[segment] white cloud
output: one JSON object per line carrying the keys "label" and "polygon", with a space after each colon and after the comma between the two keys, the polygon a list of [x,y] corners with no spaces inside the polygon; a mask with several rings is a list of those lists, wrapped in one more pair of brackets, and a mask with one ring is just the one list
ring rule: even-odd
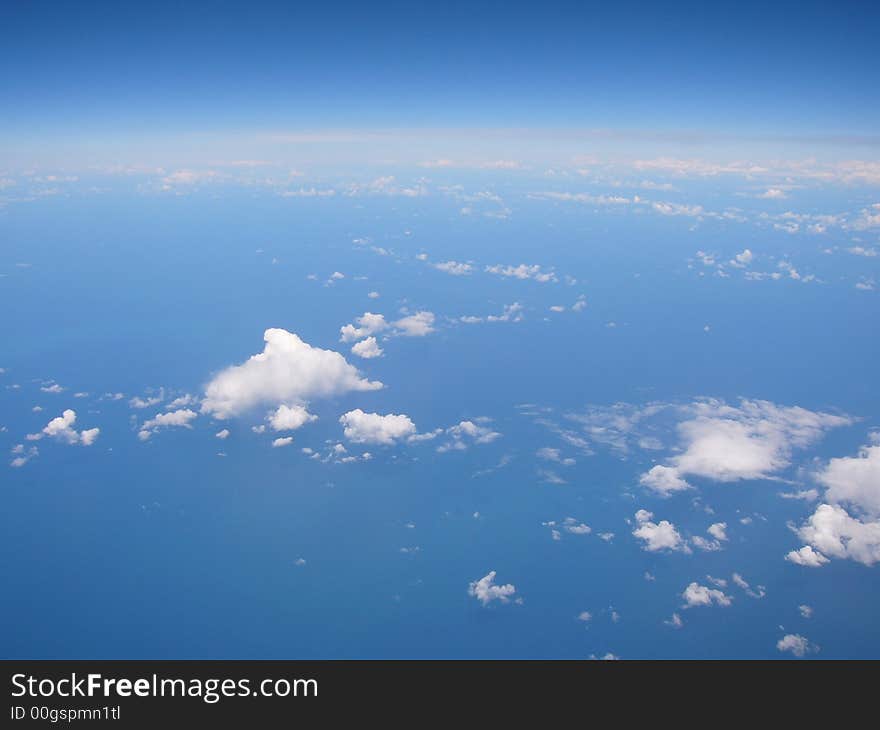
{"label": "white cloud", "polygon": [[243,364],[227,368],[214,377],[207,386],[201,410],[221,419],[237,414],[262,404],[303,404],[314,398],[331,396],[353,391],[368,391],[383,388],[382,382],[365,380],[356,368],[348,363],[339,352],[312,347],[295,334],[282,329],[272,328],[264,332],[265,346],[263,352],[252,356]]}
{"label": "white cloud", "polygon": [[223,429],[217,433],[216,432],[215,437],[221,440],[225,440],[229,437],[230,433],[229,429]]}
{"label": "white cloud", "polygon": [[134,397],[129,400],[129,407],[137,409],[142,409],[154,406],[162,402],[165,396],[164,389],[160,389],[156,395],[143,397],[137,396]]}
{"label": "white cloud", "polygon": [[270,414],[267,420],[274,431],[281,431],[294,430],[298,429],[307,423],[317,420],[317,416],[310,414],[303,406],[297,405],[289,406],[281,404],[274,412]]}
{"label": "white cloud", "polygon": [[179,410],[158,414],[154,418],[146,420],[141,426],[138,434],[138,438],[143,441],[148,440],[153,432],[162,428],[177,427],[191,428],[191,421],[197,418],[198,414],[194,411],[190,409],[179,409]]}
{"label": "white cloud", "polygon": [[853,505],[859,510],[871,516],[880,516],[880,443],[860,447],[857,457],[832,458],[825,467],[816,474],[817,481],[828,489],[824,498],[831,503],[843,503]]}
{"label": "white cloud", "polygon": [[692,417],[679,423],[677,428],[683,453],[668,458],[666,470],[658,472],[656,467],[642,476],[643,483],[662,492],[685,488],[680,481],[686,474],[722,482],[730,482],[748,479],[766,479],[790,465],[792,451],[796,448],[803,448],[817,441],[827,429],[851,424],[852,418],[813,411],[798,407],[784,407],[765,401],[741,401],[738,407],[713,399],[700,400],[682,410]]}
{"label": "white cloud", "polygon": [[385,319],[384,315],[366,312],[361,316],[356,319],[357,326],[350,324],[344,326],[340,329],[342,342],[352,342],[381,332],[389,328],[389,324]]}
{"label": "white cloud", "polygon": [[786,556],[786,560],[795,564],[807,567],[820,567],[825,564],[830,560],[820,553],[816,552],[811,546],[807,545],[797,550],[790,551]]}
{"label": "white cloud", "polygon": [[90,428],[92,429],[87,429],[80,432],[80,443],[84,446],[90,446],[96,441],[100,433],[100,428]]}
{"label": "white cloud", "polygon": [[408,337],[419,337],[427,335],[434,331],[435,316],[432,312],[426,311],[420,311],[411,315],[403,317],[393,323],[397,335]]}
{"label": "white cloud", "polygon": [[468,275],[473,272],[473,266],[469,263],[459,262],[450,260],[449,261],[433,264],[433,267],[450,275],[459,276]]}
{"label": "white cloud", "polygon": [[272,448],[278,448],[288,446],[292,444],[294,440],[292,436],[282,437],[277,438],[272,441]]}
{"label": "white cloud", "polygon": [[636,538],[644,542],[643,549],[650,552],[655,552],[667,550],[674,551],[689,552],[688,546],[673,524],[663,519],[658,523],[652,522],[654,515],[646,510],[640,509],[635,515],[637,527],[632,533]]}
{"label": "white cloud", "polygon": [[812,617],[813,613],[813,609],[810,605],[802,604],[798,606],[798,610],[801,616],[802,617],[808,619]]}
{"label": "white cloud", "polygon": [[721,606],[729,606],[732,602],[732,598],[718,589],[709,588],[701,585],[696,582],[691,582],[684,591],[682,595],[685,601],[684,607],[688,608],[700,606],[710,606],[714,604]]}
{"label": "white cloud", "polygon": [[540,265],[532,265],[520,264],[516,266],[508,265],[495,265],[486,267],[485,271],[499,276],[524,280],[531,279],[541,283],[556,282],[557,278],[554,270],[544,271]]}
{"label": "white cloud", "polygon": [[342,415],[339,420],[344,427],[344,434],[347,439],[355,443],[371,443],[389,445],[400,439],[416,434],[416,426],[408,416],[401,414],[393,414],[381,415],[377,413],[366,413],[359,408]]}
{"label": "white cloud", "polygon": [[495,584],[496,571],[492,570],[482,578],[469,584],[468,591],[468,595],[475,597],[484,607],[496,600],[502,603],[507,603],[516,592],[516,587],[512,584],[505,584],[501,585]]}
{"label": "white cloud", "polygon": [[69,409],[65,409],[61,416],[54,418],[37,434],[28,434],[27,439],[31,441],[39,440],[45,436],[70,444],[80,444],[84,446],[90,446],[96,441],[101,429],[93,428],[77,432],[73,427],[77,419],[76,411]]}
{"label": "white cloud", "polygon": [[880,521],[863,521],[853,517],[840,505],[821,504],[803,526],[796,533],[807,544],[798,551],[792,551],[786,557],[790,562],[816,567],[828,561],[827,556],[843,559],[848,558],[869,566],[880,561]]}
{"label": "white cloud", "polygon": [[[437,451],[442,453],[453,450],[463,451],[467,449],[469,442],[480,444],[488,444],[501,437],[500,433],[485,425],[469,420],[464,420],[459,423],[446,429],[444,433],[450,437],[450,441],[438,447]],[[489,419],[476,419],[482,421]]]}
{"label": "white cloud", "polygon": [[726,532],[727,524],[724,522],[717,522],[719,523],[714,523],[706,530],[711,536],[720,541],[727,541],[728,539]]}
{"label": "white cloud", "polygon": [[798,657],[803,657],[807,654],[817,652],[820,648],[813,644],[806,638],[798,634],[787,634],[777,641],[776,648],[781,652],[789,652]]}
{"label": "white cloud", "polygon": [[815,474],[816,480],[826,488],[823,501],[804,525],[797,530],[797,534],[807,544],[799,550],[789,552],[785,559],[797,564],[816,568],[827,562],[829,557],[851,559],[868,566],[880,561],[880,443],[880,436],[871,433],[872,444],[861,447],[857,456],[833,458]]}
{"label": "white cloud", "polygon": [[375,337],[370,336],[363,340],[358,342],[352,346],[351,351],[353,354],[364,359],[371,359],[381,357],[384,351],[378,344]]}
{"label": "white cloud", "polygon": [[676,492],[692,488],[690,484],[680,476],[678,468],[662,465],[656,465],[647,472],[642,474],[639,479],[640,484],[664,496],[668,496]]}

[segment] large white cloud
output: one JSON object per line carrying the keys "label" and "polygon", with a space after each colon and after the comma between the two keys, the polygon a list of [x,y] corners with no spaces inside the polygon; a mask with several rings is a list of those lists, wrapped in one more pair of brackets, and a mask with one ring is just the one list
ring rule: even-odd
{"label": "large white cloud", "polygon": [[273,412],[269,415],[268,420],[273,430],[278,431],[294,430],[298,429],[307,423],[317,420],[317,416],[311,414],[302,406],[298,405],[288,406],[282,404]]}
{"label": "large white cloud", "polygon": [[855,457],[833,458],[815,474],[817,481],[826,488],[823,502],[797,531],[798,536],[806,543],[802,548],[790,552],[785,556],[789,562],[810,567],[820,567],[832,558],[851,559],[868,566],[880,562],[880,444],[880,436],[875,433],[870,435],[873,443],[862,447]]}
{"label": "large white cloud", "polygon": [[[880,443],[876,444],[863,446],[856,457],[832,458],[827,465],[817,475],[817,481],[828,489],[824,498],[833,503],[848,503],[870,516],[880,516]],[[876,434],[872,436],[880,441],[880,434]]]}
{"label": "large white cloud", "polygon": [[803,408],[781,406],[765,401],[744,400],[736,407],[715,399],[705,399],[681,409],[690,416],[677,425],[682,452],[669,458],[661,470],[655,467],[640,478],[642,484],[663,494],[688,488],[684,476],[694,476],[721,482],[770,478],[790,465],[793,449],[806,447],[819,440],[826,430],[852,423],[850,417],[811,411]]}
{"label": "large white cloud", "polygon": [[635,515],[637,526],[632,534],[638,539],[643,541],[643,549],[650,552],[657,552],[666,550],[673,551],[690,552],[687,544],[673,524],[666,520],[662,520],[658,523],[652,522],[654,514],[641,508]]}
{"label": "large white cloud", "polygon": [[507,603],[516,592],[516,587],[512,584],[505,584],[501,585],[495,584],[496,571],[493,570],[479,580],[470,583],[468,589],[468,595],[475,597],[484,607],[496,600],[502,603]]}
{"label": "large white cloud", "polygon": [[815,567],[827,561],[827,556],[838,558],[848,558],[869,566],[880,561],[880,521],[864,521],[854,518],[840,505],[820,504],[814,513],[798,531],[798,535],[807,545],[810,551],[793,551],[786,556],[790,562]]}
{"label": "large white cloud", "polygon": [[85,446],[90,446],[96,441],[100,433],[100,428],[87,429],[80,432],[75,430],[74,425],[77,420],[76,412],[71,409],[65,409],[61,416],[54,418],[44,427],[40,433],[27,435],[27,440],[36,441],[41,439],[45,436],[70,444],[79,444]]}
{"label": "large white cloud", "polygon": [[303,404],[314,398],[331,396],[353,391],[368,391],[383,388],[382,382],[366,380],[339,352],[312,347],[294,334],[283,329],[273,328],[264,332],[265,346],[263,352],[252,356],[245,363],[225,369],[212,379],[206,387],[201,411],[221,419],[242,413],[258,405]]}
{"label": "large white cloud", "polygon": [[408,416],[403,414],[391,414],[383,415],[376,413],[366,413],[359,408],[342,415],[339,420],[344,427],[344,434],[347,439],[356,443],[369,443],[389,445],[400,439],[416,434],[416,426]]}

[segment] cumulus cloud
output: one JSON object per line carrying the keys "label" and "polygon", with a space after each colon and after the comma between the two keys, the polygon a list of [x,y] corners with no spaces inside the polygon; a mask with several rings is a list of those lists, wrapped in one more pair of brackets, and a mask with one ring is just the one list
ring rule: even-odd
{"label": "cumulus cloud", "polygon": [[164,428],[175,427],[191,428],[191,421],[197,418],[198,414],[194,411],[190,409],[179,409],[179,410],[158,414],[141,425],[138,435],[139,440],[146,441],[156,431]]}
{"label": "cumulus cloud", "polygon": [[366,312],[355,320],[355,324],[347,324],[340,328],[341,342],[351,342],[364,339],[386,331],[393,335],[407,337],[418,337],[427,335],[434,331],[435,315],[428,311],[419,311],[389,323],[382,314]]}
{"label": "cumulus cloud", "polygon": [[797,550],[790,551],[786,556],[786,560],[795,564],[807,567],[819,567],[831,561],[823,555],[817,552],[810,546],[807,545]]}
{"label": "cumulus cloud", "polygon": [[292,444],[294,440],[293,437],[281,437],[277,438],[272,441],[272,448],[278,448],[288,446]]}
{"label": "cumulus cloud", "polygon": [[717,540],[722,541],[727,541],[728,539],[726,532],[727,526],[726,522],[717,522],[719,523],[714,523],[706,530],[710,535]]}
{"label": "cumulus cloud", "polygon": [[383,356],[383,349],[379,346],[375,337],[370,336],[352,346],[351,351],[354,355],[364,359],[371,359]]}
{"label": "cumulus cloud", "polygon": [[688,608],[702,606],[712,606],[710,605],[729,606],[732,602],[732,597],[725,594],[722,590],[711,588],[701,585],[696,582],[691,582],[682,593],[682,597],[685,602],[683,607]]}
{"label": "cumulus cloud", "polygon": [[787,634],[777,641],[776,648],[781,652],[790,652],[797,657],[803,657],[807,654],[817,652],[819,647],[811,643],[808,639],[801,635],[797,634]]}
{"label": "cumulus cloud", "polygon": [[401,336],[410,337],[420,337],[432,333],[434,329],[435,316],[432,312],[426,311],[420,311],[410,315],[406,316],[394,322],[395,333]]}
{"label": "cumulus cloud", "polygon": [[343,342],[352,342],[384,331],[389,328],[389,324],[385,319],[384,315],[367,312],[356,319],[356,326],[352,324],[348,324],[339,329],[341,334],[340,340]]}
{"label": "cumulus cloud", "polygon": [[215,437],[221,440],[225,440],[229,437],[230,433],[229,429],[223,429],[217,433],[216,432]]}
{"label": "cumulus cloud", "polygon": [[683,408],[690,417],[679,423],[677,429],[681,443],[681,453],[669,458],[663,470],[655,468],[641,476],[640,482],[661,493],[668,493],[686,488],[685,476],[694,476],[721,482],[769,478],[790,465],[792,452],[795,448],[805,448],[821,438],[826,430],[853,423],[850,417],[810,411],[804,408],[780,406],[769,402],[744,400],[736,407],[715,399],[705,399]]}
{"label": "cumulus cloud", "polygon": [[632,533],[636,538],[643,541],[643,549],[650,552],[671,551],[689,552],[688,546],[673,524],[666,520],[662,520],[658,523],[653,522],[654,513],[641,509],[636,512],[635,516],[637,527]]}
{"label": "cumulus cloud", "polygon": [[444,433],[452,439],[438,447],[437,451],[443,453],[449,451],[462,451],[467,449],[469,443],[482,444],[489,444],[502,436],[484,423],[489,419],[476,419],[482,422],[475,422],[471,420],[464,420],[455,425],[447,428]]}
{"label": "cumulus cloud", "polygon": [[[865,514],[873,516],[880,516],[880,443],[862,446],[857,456],[853,457],[832,458],[824,468],[820,470],[816,476],[817,481],[827,488],[825,499],[833,503],[844,503],[852,505]],[[880,433],[873,436],[880,441]]]}
{"label": "cumulus cloud", "polygon": [[381,415],[377,413],[366,413],[359,408],[342,415],[339,420],[344,427],[344,434],[347,439],[355,443],[370,443],[386,445],[390,445],[403,438],[414,435],[417,427],[407,415],[399,414],[391,414]]}
{"label": "cumulus cloud", "polygon": [[819,567],[832,558],[850,559],[868,566],[880,562],[880,443],[880,436],[872,434],[872,444],[861,447],[857,456],[833,458],[815,474],[817,482],[826,488],[822,503],[797,531],[798,536],[807,544],[800,549],[792,551],[785,556],[789,562],[810,567]]}
{"label": "cumulus cloud", "polygon": [[679,470],[675,467],[660,465],[656,465],[647,472],[642,474],[639,479],[640,484],[665,497],[677,492],[692,488],[690,484],[679,475]]}
{"label": "cumulus cloud", "polygon": [[512,584],[505,584],[501,585],[495,584],[496,571],[492,570],[482,578],[469,584],[468,591],[468,595],[474,597],[484,606],[496,600],[502,603],[508,603],[511,597],[516,594],[516,587]]}
{"label": "cumulus cloud", "polygon": [[65,409],[61,416],[54,418],[44,427],[40,433],[27,435],[27,440],[36,441],[46,437],[50,437],[68,444],[79,444],[85,446],[90,446],[96,441],[100,433],[100,428],[87,429],[79,432],[74,428],[77,418],[76,412],[71,409]]}
{"label": "cumulus cloud", "polygon": [[[786,557],[790,562],[816,567],[828,561],[827,556],[843,559],[849,559],[870,566],[880,561],[880,521],[863,521],[853,517],[840,505],[821,504],[803,526],[796,533],[807,544],[798,551],[792,551]],[[805,558],[810,562],[799,562],[799,558]]]}
{"label": "cumulus cloud", "polygon": [[274,431],[285,431],[298,429],[307,423],[317,420],[317,416],[310,413],[302,406],[298,405],[288,406],[282,404],[273,412],[269,416],[267,420]]}
{"label": "cumulus cloud", "polygon": [[317,348],[306,343],[295,334],[282,329],[273,328],[264,331],[265,346],[263,352],[252,356],[245,363],[227,368],[214,377],[206,387],[201,410],[217,418],[224,419],[262,404],[304,404],[314,398],[334,396],[352,391],[368,391],[383,388],[383,383],[368,380],[338,352]]}

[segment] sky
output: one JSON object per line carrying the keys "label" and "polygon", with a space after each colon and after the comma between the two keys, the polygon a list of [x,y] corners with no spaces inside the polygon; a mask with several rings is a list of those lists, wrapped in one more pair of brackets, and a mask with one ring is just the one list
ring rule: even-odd
{"label": "sky", "polygon": [[418,4],[158,3],[148,6],[5,3],[0,18],[0,302],[0,474],[0,563],[7,587],[0,644],[4,658],[709,658],[815,659],[877,658],[880,543],[880,398],[877,387],[880,258],[880,111],[876,92],[878,12],[867,3],[739,5],[541,3]]}

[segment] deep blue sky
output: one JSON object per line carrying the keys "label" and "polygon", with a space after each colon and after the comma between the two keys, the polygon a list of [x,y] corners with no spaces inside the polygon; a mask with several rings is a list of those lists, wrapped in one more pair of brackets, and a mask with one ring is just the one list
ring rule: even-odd
{"label": "deep blue sky", "polygon": [[405,2],[297,4],[277,2],[229,3],[5,2],[0,10],[0,133],[76,135],[104,130],[167,131],[324,127],[479,126],[535,126],[704,129],[785,134],[812,133],[869,134],[880,125],[875,48],[880,16],[875,3],[583,3],[554,1],[538,3]]}

